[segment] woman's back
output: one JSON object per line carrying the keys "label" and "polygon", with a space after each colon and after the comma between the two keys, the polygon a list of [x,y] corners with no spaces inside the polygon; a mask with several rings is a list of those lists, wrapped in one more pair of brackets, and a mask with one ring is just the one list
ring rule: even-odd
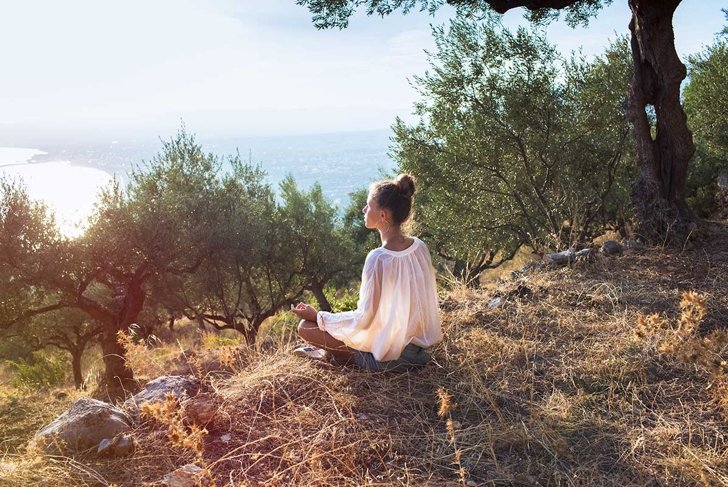
{"label": "woman's back", "polygon": [[429,252],[426,245],[415,237],[413,243],[404,250],[396,251],[380,247],[371,251],[367,257],[362,275],[361,290],[357,310],[345,313],[320,313],[320,320],[326,331],[352,348],[372,353],[379,362],[398,358],[404,347],[410,343],[426,348],[439,342],[442,338],[439,316],[435,279]]}

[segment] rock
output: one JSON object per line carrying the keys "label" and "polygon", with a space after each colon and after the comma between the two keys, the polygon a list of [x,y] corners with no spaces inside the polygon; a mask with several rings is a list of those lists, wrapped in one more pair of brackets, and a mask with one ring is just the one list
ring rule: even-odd
{"label": "rock", "polygon": [[218,409],[218,406],[212,395],[203,394],[197,396],[185,404],[185,412],[188,419],[197,424],[204,426],[211,422],[217,413]]}
{"label": "rock", "polygon": [[135,448],[135,444],[134,440],[132,436],[128,434],[124,434],[117,436],[112,444],[114,445],[114,456],[118,458],[125,457],[130,455],[134,452]]}
{"label": "rock", "polygon": [[113,440],[103,439],[99,444],[97,450],[97,455],[100,457],[115,457],[117,458],[129,456],[134,450],[135,444],[132,436],[128,434],[122,434],[116,436]]}
{"label": "rock", "polygon": [[104,402],[88,398],[83,398],[78,400],[65,412],[48,425],[43,428],[34,436],[32,443],[49,452],[55,452],[68,450],[77,451],[87,450],[98,446],[102,440],[114,437],[118,434],[130,430],[131,419],[122,411]]}
{"label": "rock", "polygon": [[546,263],[555,267],[563,266],[567,265],[575,260],[576,253],[574,249],[570,249],[557,253],[545,254],[544,259]]}
{"label": "rock", "polygon": [[232,437],[233,436],[228,433],[225,434],[224,434],[220,437],[220,441],[221,441],[224,443],[228,443],[231,441]]}
{"label": "rock", "polygon": [[638,249],[643,247],[643,245],[640,241],[636,240],[635,240],[626,239],[622,241],[623,248],[628,249]]}
{"label": "rock", "polygon": [[103,438],[99,444],[97,450],[97,455],[101,457],[110,456],[112,452],[112,444],[113,446],[112,440],[107,438]]}
{"label": "rock", "polygon": [[527,286],[523,284],[519,284],[514,290],[509,293],[509,296],[512,296],[520,298],[527,298],[533,294],[532,290]]}
{"label": "rock", "polygon": [[580,259],[588,258],[592,253],[592,249],[590,248],[586,248],[581,250],[580,250],[575,253],[575,258]]}
{"label": "rock", "polygon": [[623,251],[622,246],[617,242],[613,240],[608,240],[602,244],[601,248],[601,252],[606,256],[621,255]]}
{"label": "rock", "polygon": [[716,182],[718,191],[723,192],[728,192],[728,172],[723,172],[718,175]]}
{"label": "rock", "polygon": [[149,402],[160,402],[165,400],[167,394],[172,393],[175,397],[180,398],[184,395],[188,397],[193,397],[198,393],[200,386],[199,380],[195,378],[186,376],[161,376],[147,383],[142,390],[128,399],[123,405],[136,414],[140,405]]}
{"label": "rock", "polygon": [[490,309],[494,309],[502,307],[505,303],[505,300],[501,297],[495,297],[488,302],[487,307]]}
{"label": "rock", "polygon": [[204,470],[195,464],[188,464],[166,475],[162,480],[162,485],[169,487],[196,487],[200,485],[204,475]]}

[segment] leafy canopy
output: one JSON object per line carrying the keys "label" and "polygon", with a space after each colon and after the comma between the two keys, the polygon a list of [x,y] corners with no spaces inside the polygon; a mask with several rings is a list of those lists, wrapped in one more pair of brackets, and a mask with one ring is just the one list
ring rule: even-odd
{"label": "leafy canopy", "polygon": [[431,57],[431,71],[414,79],[422,97],[414,109],[420,121],[411,126],[398,119],[394,127],[394,154],[402,170],[414,173],[419,180],[418,217],[434,246],[443,256],[491,265],[512,254],[524,243],[536,248],[562,248],[577,240],[587,238],[615,214],[626,195],[627,180],[622,159],[629,149],[626,103],[630,66],[626,40],[614,43],[603,56],[591,62],[576,57],[564,62],[539,29],[509,31],[492,19],[485,22],[456,18],[447,29],[434,28],[437,50]]}
{"label": "leafy canopy", "polygon": [[445,5],[454,6],[459,14],[478,16],[486,15],[493,11],[503,13],[514,8],[524,7],[528,10],[526,17],[534,22],[540,23],[552,21],[563,13],[566,22],[570,25],[586,25],[589,19],[598,13],[601,8],[612,3],[612,0],[296,0],[297,4],[308,8],[311,13],[314,26],[319,29],[336,27],[342,29],[348,26],[349,19],[358,9],[363,8],[368,15],[388,16],[398,10],[405,14],[413,10],[426,11],[432,14]]}

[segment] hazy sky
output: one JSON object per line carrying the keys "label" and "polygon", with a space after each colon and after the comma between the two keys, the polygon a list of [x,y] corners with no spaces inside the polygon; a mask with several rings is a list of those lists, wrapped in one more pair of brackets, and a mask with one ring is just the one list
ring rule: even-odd
{"label": "hazy sky", "polygon": [[[149,132],[166,137],[176,131],[181,118],[197,134],[241,136],[388,128],[397,115],[406,117],[416,96],[407,79],[427,69],[424,49],[432,47],[429,23],[443,23],[453,12],[445,8],[434,18],[422,13],[397,14],[384,19],[357,15],[346,30],[315,31],[308,12],[291,0],[127,0],[114,2],[95,0],[4,0],[0,22],[0,131],[36,130],[85,133]],[[728,6],[723,0],[684,0],[675,18],[676,38],[680,55],[695,52],[711,41],[726,22],[719,8]],[[582,46],[586,54],[598,53],[615,34],[626,33],[629,16],[625,0],[617,0],[585,30],[558,25],[550,27],[550,36],[565,52]],[[509,13],[504,20],[510,26],[520,21],[522,11]]]}

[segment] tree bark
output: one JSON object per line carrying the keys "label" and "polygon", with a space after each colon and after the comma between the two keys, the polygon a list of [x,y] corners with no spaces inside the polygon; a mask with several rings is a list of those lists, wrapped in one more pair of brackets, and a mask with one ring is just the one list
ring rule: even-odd
{"label": "tree bark", "polygon": [[74,379],[74,384],[76,389],[81,389],[83,385],[83,378],[81,366],[81,361],[84,350],[83,347],[79,349],[75,349],[70,351],[72,358],[72,367]]}
{"label": "tree bark", "polygon": [[119,331],[127,332],[130,326],[136,322],[142,310],[146,296],[142,287],[144,280],[144,269],[140,268],[134,276],[114,299],[112,303],[114,310],[113,319],[104,321],[104,331],[102,335],[101,343],[105,368],[105,382],[110,396],[115,398],[122,397],[127,392],[136,392],[139,386],[134,379],[133,371],[128,367],[125,357],[125,350],[118,340]]}
{"label": "tree bark", "polygon": [[119,343],[117,334],[121,330],[126,328],[117,327],[112,324],[108,324],[105,328],[101,338],[101,344],[105,369],[105,385],[109,391],[109,395],[115,397],[122,397],[125,391],[135,392],[139,385],[134,381],[134,375],[132,370],[128,366],[125,357],[125,351],[122,345]]}
{"label": "tree bark", "polygon": [[[680,60],[675,49],[672,21],[673,15],[681,0],[628,0],[632,15],[630,26],[634,73],[630,91],[629,116],[633,126],[639,175],[631,188],[631,194],[638,236],[650,241],[681,243],[687,235],[694,217],[685,200],[688,163],[695,150],[685,113],[680,102],[680,86],[686,75],[686,68]],[[646,111],[653,107],[657,125],[653,127]]]}
{"label": "tree bark", "polygon": [[323,291],[322,286],[318,282],[314,282],[311,286],[311,290],[319,305],[321,311],[331,312],[332,308]]}

